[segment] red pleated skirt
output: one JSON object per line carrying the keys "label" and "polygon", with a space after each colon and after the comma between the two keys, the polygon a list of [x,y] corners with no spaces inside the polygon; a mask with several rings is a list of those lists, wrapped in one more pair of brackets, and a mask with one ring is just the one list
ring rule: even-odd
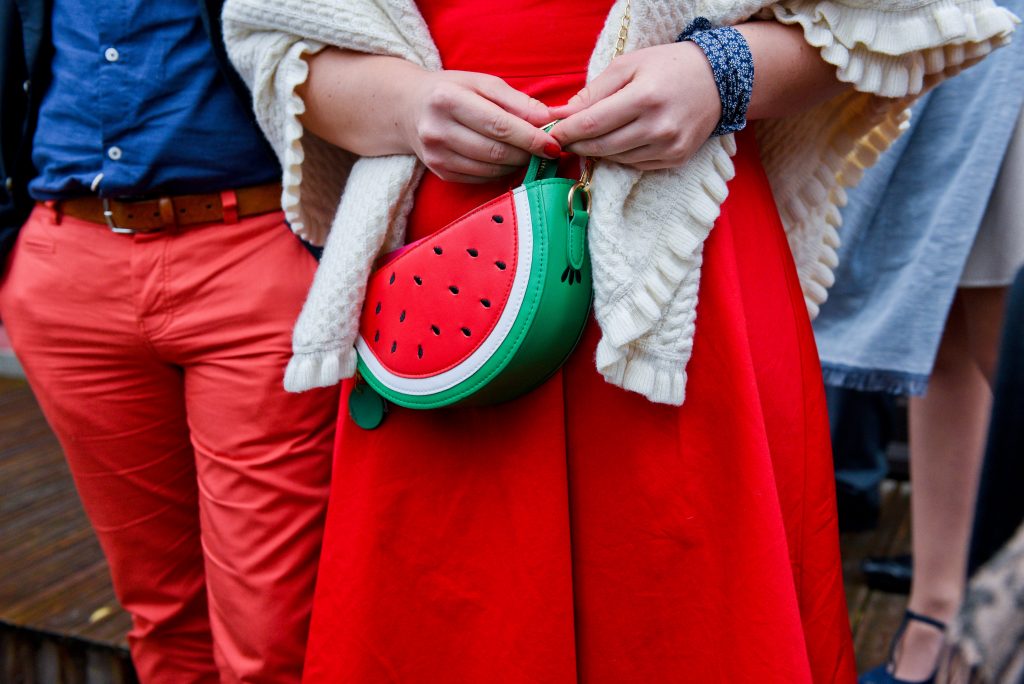
{"label": "red pleated skirt", "polygon": [[[751,132],[738,135],[737,173],[705,249],[693,355],[689,363],[687,397],[682,408],[656,404],[605,382],[593,365],[599,330],[593,322],[565,367],[536,391],[501,406],[419,412],[394,407],[378,430],[361,430],[347,417],[348,382],[344,389],[327,523],[304,680],[310,684],[398,682],[421,684],[474,683],[850,683],[856,678],[841,575],[828,427],[818,358],[797,275]],[[550,104],[563,102],[583,85],[586,63],[608,9],[608,0],[561,2],[530,0],[425,0],[419,4],[448,68],[489,72]],[[516,179],[480,186],[450,184],[428,175],[418,193],[408,239],[420,238],[508,188]]]}

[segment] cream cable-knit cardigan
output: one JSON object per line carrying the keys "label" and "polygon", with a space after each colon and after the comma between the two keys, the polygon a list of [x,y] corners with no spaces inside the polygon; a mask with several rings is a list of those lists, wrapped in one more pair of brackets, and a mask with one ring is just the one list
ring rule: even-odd
{"label": "cream cable-knit cardigan", "polygon": [[[222,16],[229,55],[253,91],[256,115],[284,167],[283,207],[295,232],[317,245],[326,242],[324,256],[293,334],[294,355],[286,370],[285,387],[293,392],[333,384],[355,373],[354,342],[367,279],[378,253],[401,245],[414,190],[425,168],[412,156],[356,157],[304,130],[298,119],[305,106],[295,91],[309,73],[303,57],[331,45],[368,53],[398,56],[434,71],[443,64],[414,0],[227,0]],[[800,116],[759,123],[761,154],[793,251],[807,305],[813,315],[824,300],[835,267],[843,189],[856,183],[861,173],[898,136],[909,101],[933,84],[1006,42],[1018,19],[989,0],[878,0],[809,1],[633,0],[627,51],[670,42],[697,15],[723,25],[759,15],[802,26],[806,38],[854,89]],[[684,401],[687,363],[692,349],[703,243],[714,223],[733,174],[734,139],[730,136],[709,139],[685,166],[646,173],[608,162],[596,165],[590,239],[595,288],[594,311],[602,332],[596,355],[597,368],[609,382],[643,394],[653,401],[679,405]],[[599,74],[611,61],[624,3],[618,0],[610,13],[590,61],[588,80]]]}

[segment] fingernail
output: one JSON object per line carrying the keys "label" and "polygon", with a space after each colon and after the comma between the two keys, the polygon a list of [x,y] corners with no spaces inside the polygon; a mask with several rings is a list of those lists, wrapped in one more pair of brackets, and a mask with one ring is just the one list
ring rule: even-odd
{"label": "fingernail", "polygon": [[562,151],[560,146],[555,143],[548,143],[543,146],[543,151],[546,156],[550,158],[556,158],[560,156]]}

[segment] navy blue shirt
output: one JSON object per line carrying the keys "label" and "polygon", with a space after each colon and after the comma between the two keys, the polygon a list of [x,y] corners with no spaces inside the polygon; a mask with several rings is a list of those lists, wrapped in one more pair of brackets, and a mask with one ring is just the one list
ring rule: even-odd
{"label": "navy blue shirt", "polygon": [[39,174],[29,185],[30,194],[37,200],[65,198],[98,192],[101,196],[114,197],[210,192],[275,181],[281,177],[276,159],[221,71],[202,23],[198,0],[54,0],[52,20],[53,55],[51,84],[42,101],[32,157]]}

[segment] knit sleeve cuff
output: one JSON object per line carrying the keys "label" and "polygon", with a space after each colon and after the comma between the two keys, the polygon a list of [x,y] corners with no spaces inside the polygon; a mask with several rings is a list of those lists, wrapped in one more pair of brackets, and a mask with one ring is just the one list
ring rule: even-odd
{"label": "knit sleeve cuff", "polygon": [[638,344],[631,345],[624,350],[616,350],[605,337],[598,344],[596,355],[596,362],[600,372],[608,382],[629,391],[639,393],[653,402],[678,406],[683,404],[687,382],[686,365],[692,346],[692,338],[683,359],[674,355],[668,356],[656,354],[646,347]]}
{"label": "knit sleeve cuff", "polygon": [[365,295],[366,284],[377,255],[402,245],[406,218],[411,210],[414,194],[424,168],[412,154],[380,157],[363,157],[356,162],[348,176],[346,191],[337,210],[318,270],[293,332],[293,356],[286,369],[285,386],[287,390],[297,392],[333,384],[354,374],[356,369],[355,341],[358,335],[359,315]]}
{"label": "knit sleeve cuff", "polygon": [[[732,134],[708,140],[685,167],[644,173],[644,183],[635,183],[628,199],[611,192],[595,193],[590,246],[595,272],[595,312],[603,334],[597,353],[597,368],[609,382],[641,394],[653,402],[681,405],[686,383],[685,367],[692,352],[703,244],[720,213],[720,208],[728,193],[727,184],[736,173],[730,157],[737,151]],[[624,226],[649,224],[654,213],[662,229],[654,235],[642,263],[630,256],[637,252],[621,242],[638,239],[620,228]],[[597,168],[594,179],[595,188],[630,187],[626,177],[640,172],[608,163]],[[652,355],[648,349],[668,350],[660,356]]]}
{"label": "knit sleeve cuff", "polygon": [[328,387],[336,384],[343,379],[352,377],[356,370],[356,353],[353,347],[344,348],[296,352],[289,361],[285,371],[284,384],[285,389],[290,392],[301,392],[320,387]]}
{"label": "knit sleeve cuff", "polygon": [[349,170],[357,157],[305,130],[300,120],[306,105],[296,90],[308,79],[309,67],[305,57],[315,54],[323,48],[322,44],[306,41],[297,41],[281,59],[276,71],[274,87],[277,100],[282,103],[281,114],[282,137],[278,142],[278,154],[282,169],[282,206],[286,219],[296,234],[316,246],[324,245]]}
{"label": "knit sleeve cuff", "polygon": [[858,6],[852,0],[840,1],[786,0],[772,6],[771,11],[780,23],[800,25],[808,42],[821,50],[822,57],[837,68],[839,80],[853,84],[857,90],[885,97],[898,98],[921,93],[924,89],[980,59],[997,47],[1006,43],[1019,20],[1014,14],[989,0],[940,0],[911,3],[914,7],[881,9]]}

